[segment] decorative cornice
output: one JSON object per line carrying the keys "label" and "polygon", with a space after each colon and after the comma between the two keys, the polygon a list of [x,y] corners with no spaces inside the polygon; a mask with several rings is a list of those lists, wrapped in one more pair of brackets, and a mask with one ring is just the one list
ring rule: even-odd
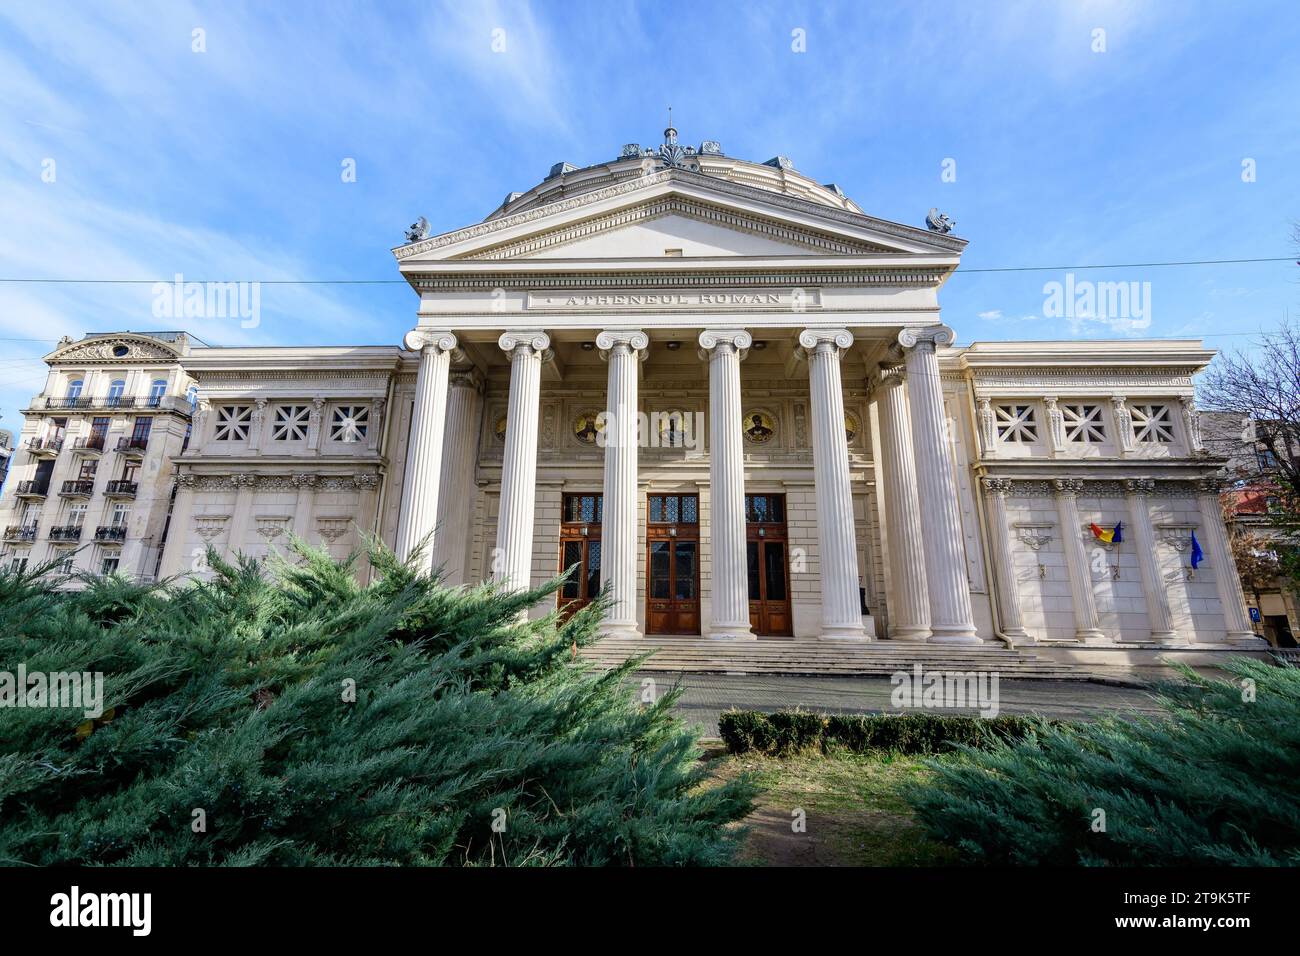
{"label": "decorative cornice", "polygon": [[741,270],[684,270],[679,271],[625,270],[594,273],[509,272],[466,275],[433,275],[412,277],[418,291],[568,290],[705,288],[722,289],[813,287],[933,287],[947,274],[945,269],[932,267],[865,269],[859,266],[852,269],[834,270],[823,268],[804,270],[787,268],[776,271]]}
{"label": "decorative cornice", "polygon": [[180,473],[176,480],[181,487],[199,491],[228,491],[232,489],[248,489],[258,491],[294,491],[307,490],[330,491],[370,490],[378,486],[381,477],[374,473],[338,474],[278,473],[196,474],[192,473]]}
{"label": "decorative cornice", "polygon": [[667,169],[607,187],[444,234],[394,248],[392,253],[399,262],[440,248],[500,232],[561,213],[581,208],[673,181],[702,186],[716,194],[758,201],[768,205],[814,216],[829,221],[866,229],[912,242],[923,243],[945,251],[960,253],[967,244],[965,240],[932,234],[920,229],[834,208],[810,201],[787,196],[759,188],[731,183],[703,174],[677,169]]}
{"label": "decorative cornice", "polygon": [[[982,481],[985,487],[989,489],[989,481],[1010,481],[1010,489],[1006,494],[1020,498],[1052,497],[1062,493],[1091,498],[1123,498],[1131,494],[1139,493],[1167,498],[1174,497],[1193,497],[1201,493],[1199,483],[1193,480],[1179,479],[1089,479],[1073,478],[1051,479],[1013,479],[985,477]],[[1130,485],[1149,485],[1150,491],[1138,492],[1130,490]]]}
{"label": "decorative cornice", "polygon": [[613,212],[550,232],[502,244],[472,253],[462,258],[473,260],[496,260],[522,257],[603,234],[632,224],[646,222],[672,215],[678,215],[698,221],[722,225],[728,228],[781,241],[817,251],[843,255],[896,252],[894,248],[865,242],[842,240],[809,230],[679,196],[668,196],[637,206]]}

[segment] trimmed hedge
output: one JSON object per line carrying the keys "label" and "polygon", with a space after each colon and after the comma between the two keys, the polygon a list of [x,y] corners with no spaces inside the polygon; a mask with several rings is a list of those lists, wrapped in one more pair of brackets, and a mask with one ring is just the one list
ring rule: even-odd
{"label": "trimmed hedge", "polygon": [[985,748],[997,743],[1024,739],[1045,726],[1057,726],[1060,722],[1034,717],[1004,715],[988,718],[973,716],[924,713],[828,715],[799,711],[763,712],[732,710],[721,714],[719,721],[720,736],[731,754],[758,752],[768,755],[779,756],[815,748],[824,752],[834,745],[854,753],[889,752],[908,754],[934,754],[959,744]]}

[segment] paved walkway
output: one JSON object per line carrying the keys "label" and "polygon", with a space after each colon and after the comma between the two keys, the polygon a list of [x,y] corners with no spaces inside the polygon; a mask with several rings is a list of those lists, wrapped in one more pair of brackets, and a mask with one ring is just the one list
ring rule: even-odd
{"label": "paved walkway", "polygon": [[[706,737],[717,737],[719,714],[731,708],[770,711],[799,708],[826,713],[852,713],[894,711],[890,699],[894,687],[886,677],[831,677],[642,673],[637,680],[653,679],[660,694],[680,682],[686,689],[676,708],[688,721],[699,726]],[[1015,714],[1035,713],[1060,718],[1087,718],[1123,710],[1151,713],[1158,711],[1148,690],[1078,681],[1001,679],[997,690],[1000,713]],[[974,712],[953,710],[948,713]]]}

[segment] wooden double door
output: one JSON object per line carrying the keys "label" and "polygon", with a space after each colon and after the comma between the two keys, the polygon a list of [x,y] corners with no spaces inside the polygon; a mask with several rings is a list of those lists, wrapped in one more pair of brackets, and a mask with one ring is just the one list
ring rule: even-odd
{"label": "wooden double door", "polygon": [[564,495],[562,503],[562,515],[559,566],[560,573],[577,566],[557,594],[557,604],[563,621],[585,607],[599,594],[601,583],[601,531],[603,512],[603,496],[598,493]]}
{"label": "wooden double door", "polygon": [[700,545],[698,496],[694,494],[652,494],[647,499],[646,630],[649,634],[691,635],[700,633],[699,556]]}
{"label": "wooden double door", "polygon": [[787,533],[785,500],[784,495],[753,494],[745,496],[749,611],[751,626],[757,634],[764,636],[793,636],[789,575],[790,560]]}

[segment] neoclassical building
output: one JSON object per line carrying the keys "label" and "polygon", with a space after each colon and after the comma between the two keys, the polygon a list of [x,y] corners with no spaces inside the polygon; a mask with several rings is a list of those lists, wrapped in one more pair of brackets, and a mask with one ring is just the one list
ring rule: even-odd
{"label": "neoclassical building", "polygon": [[[485,221],[436,236],[417,226],[393,255],[418,299],[417,321],[400,346],[211,348],[190,342],[177,351],[172,395],[192,382],[198,391],[188,441],[165,449],[168,527],[159,574],[201,572],[205,547],[265,555],[295,533],[344,556],[372,531],[405,555],[428,541],[427,562],[455,585],[492,579],[519,589],[577,566],[558,598],[565,612],[608,592],[607,632],[630,641],[671,634],[708,640],[900,641],[963,645],[1214,649],[1256,645],[1227,547],[1214,476],[1221,462],[1202,449],[1191,381],[1213,356],[1196,341],[991,342],[957,348],[938,301],[967,244],[940,218],[921,228],[868,216],[836,186],[809,179],[782,157],[758,164],[726,156],[716,142],[685,149],[670,129],[659,148],[624,147],[617,159],[581,168],[558,163],[538,186],[508,196]],[[35,404],[66,388],[63,354]],[[1123,524],[1119,543],[1103,544],[1089,528]],[[1193,533],[1205,558],[1190,566]],[[128,350],[150,339],[122,334]],[[16,479],[32,468],[20,451]]]}

